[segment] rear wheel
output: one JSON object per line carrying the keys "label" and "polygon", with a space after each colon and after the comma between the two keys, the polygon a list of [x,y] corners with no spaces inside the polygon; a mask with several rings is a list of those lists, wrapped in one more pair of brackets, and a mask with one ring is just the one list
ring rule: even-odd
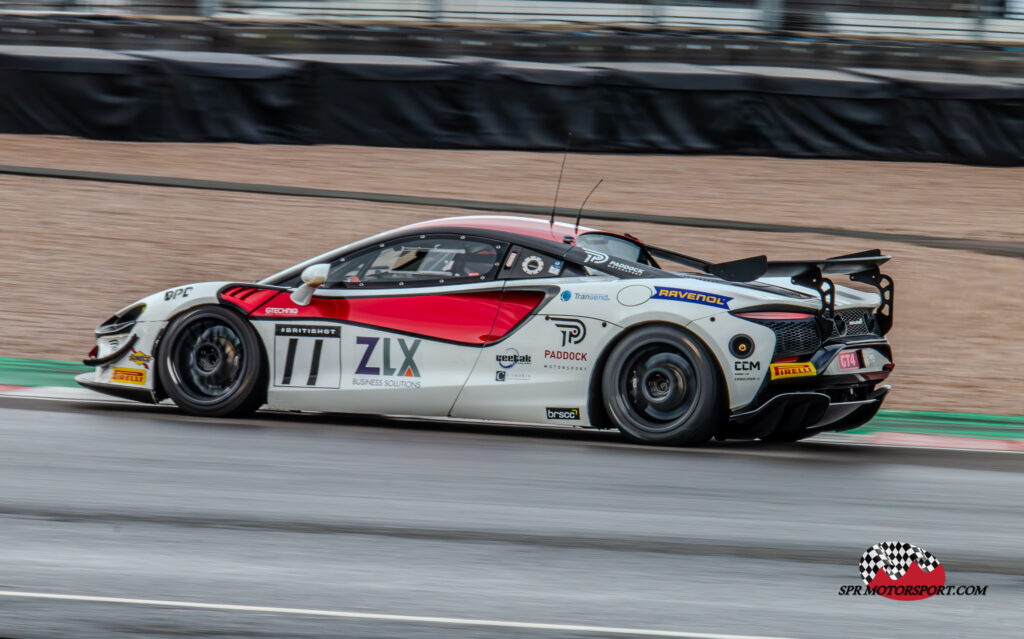
{"label": "rear wheel", "polygon": [[672,326],[649,326],[626,335],[612,350],[605,364],[602,385],[605,408],[615,425],[630,439],[643,443],[673,445],[692,445],[707,441],[713,434],[720,421],[720,390],[715,365],[707,349],[688,333]]}
{"label": "rear wheel", "polygon": [[222,307],[208,306],[194,309],[175,319],[170,325],[161,341],[157,364],[159,376],[168,395],[179,407],[190,414],[208,416],[237,416],[253,413],[264,401],[266,387],[264,359],[258,336],[248,322],[233,311]]}

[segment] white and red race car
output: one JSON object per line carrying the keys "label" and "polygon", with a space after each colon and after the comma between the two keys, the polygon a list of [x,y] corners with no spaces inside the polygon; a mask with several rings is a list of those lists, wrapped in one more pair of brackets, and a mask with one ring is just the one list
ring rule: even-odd
{"label": "white and red race car", "polygon": [[[625,236],[559,222],[510,216],[466,216],[414,224],[339,248],[255,283],[211,282],[180,286],[151,295],[119,311],[96,329],[97,346],[85,362],[96,369],[76,378],[84,387],[153,404],[169,398],[185,412],[207,416],[243,415],[264,406],[272,409],[458,418],[619,429],[632,440],[657,444],[695,444],[712,438],[794,440],[820,432],[854,428],[874,417],[890,387],[880,384],[892,370],[892,350],[884,336],[892,325],[892,280],[878,269],[889,258],[873,251],[816,261],[770,262],[762,256],[714,264]],[[829,276],[845,275],[875,290],[835,286]]]}

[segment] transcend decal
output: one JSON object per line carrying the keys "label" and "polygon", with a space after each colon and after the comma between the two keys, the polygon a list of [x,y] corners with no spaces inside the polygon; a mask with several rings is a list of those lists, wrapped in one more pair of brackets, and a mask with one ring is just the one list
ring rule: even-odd
{"label": "transcend decal", "polygon": [[147,373],[145,370],[133,369],[129,368],[113,367],[110,382],[138,385],[145,385]]}
{"label": "transcend decal", "polygon": [[771,380],[811,376],[815,376],[817,372],[813,364],[809,362],[797,362],[793,363],[776,363],[771,365]]}
{"label": "transcend decal", "polygon": [[610,298],[608,294],[594,293],[573,293],[568,290],[563,290],[559,297],[564,301],[569,301],[573,299],[580,301],[610,301]]}
{"label": "transcend decal", "polygon": [[717,295],[714,295],[692,290],[661,287],[655,286],[656,292],[652,297],[656,299],[669,299],[677,301],[694,303],[727,309],[729,308],[728,303],[734,298]]}

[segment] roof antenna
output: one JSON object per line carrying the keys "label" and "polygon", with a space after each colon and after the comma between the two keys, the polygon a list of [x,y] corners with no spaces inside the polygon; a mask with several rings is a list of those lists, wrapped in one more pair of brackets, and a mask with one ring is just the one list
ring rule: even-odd
{"label": "roof antenna", "polygon": [[575,226],[574,235],[578,235],[578,229],[580,222],[583,210],[586,204],[590,197],[597,189],[603,182],[603,179],[600,179],[591,190],[583,201],[578,211],[576,218]]}
{"label": "roof antenna", "polygon": [[549,224],[553,226],[555,219],[558,197],[563,174],[569,149],[572,132],[570,129],[567,134],[561,167],[558,180],[556,187],[556,191],[550,217]]}

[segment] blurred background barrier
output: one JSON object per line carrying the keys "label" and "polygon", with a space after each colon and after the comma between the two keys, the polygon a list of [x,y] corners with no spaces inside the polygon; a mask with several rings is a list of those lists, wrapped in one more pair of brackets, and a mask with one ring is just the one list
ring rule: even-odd
{"label": "blurred background barrier", "polygon": [[42,0],[34,2],[3,0],[0,10],[25,12],[102,13],[156,16],[241,17],[287,19],[336,19],[350,21],[422,21],[470,23],[567,24],[650,26],[672,28],[711,28],[768,31],[782,30],[865,36],[907,36],[915,38],[1000,42],[1024,42],[1024,0],[612,0],[154,0]]}
{"label": "blurred background barrier", "polygon": [[116,51],[0,45],[0,133],[46,133],[119,140],[308,143],[435,148],[561,150],[571,130],[573,150],[767,155],[795,157],[935,161],[1001,165],[1024,165],[1024,80],[888,69],[794,69],[653,62],[596,62],[572,65],[473,58],[438,59],[305,53],[275,56],[185,51]]}

